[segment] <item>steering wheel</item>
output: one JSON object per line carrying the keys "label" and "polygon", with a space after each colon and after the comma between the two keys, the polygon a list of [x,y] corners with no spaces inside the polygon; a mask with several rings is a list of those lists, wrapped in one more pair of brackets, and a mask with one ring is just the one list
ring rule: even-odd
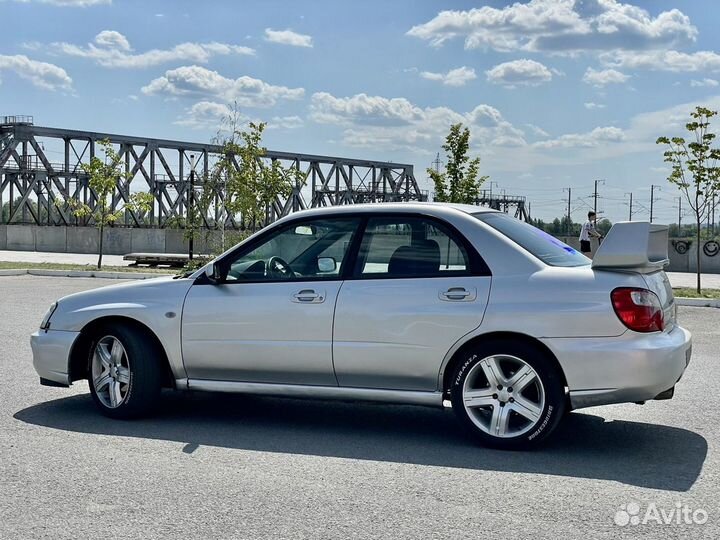
{"label": "steering wheel", "polygon": [[266,276],[278,279],[290,278],[294,278],[295,274],[290,267],[288,263],[278,256],[273,256],[266,262]]}

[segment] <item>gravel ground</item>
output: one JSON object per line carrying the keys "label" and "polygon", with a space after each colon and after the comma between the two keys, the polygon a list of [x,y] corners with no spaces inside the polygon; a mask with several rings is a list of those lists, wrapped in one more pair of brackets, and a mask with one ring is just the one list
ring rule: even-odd
{"label": "gravel ground", "polygon": [[[262,538],[595,538],[719,538],[720,420],[719,373],[716,365],[720,311],[701,308],[680,308],[680,321],[694,333],[694,357],[672,401],[594,408],[571,414],[547,447],[533,453],[510,453],[479,448],[467,440],[449,411],[415,407],[306,401],[257,397],[166,394],[161,413],[152,419],[130,422],[110,421],[96,414],[84,381],[68,389],[42,388],[32,367],[29,339],[50,302],[62,295],[107,284],[104,280],[19,276],[0,279],[0,539],[193,538],[253,539]],[[678,505],[707,512],[706,524],[614,524],[629,518],[622,507],[643,515],[654,507],[659,520]]]}

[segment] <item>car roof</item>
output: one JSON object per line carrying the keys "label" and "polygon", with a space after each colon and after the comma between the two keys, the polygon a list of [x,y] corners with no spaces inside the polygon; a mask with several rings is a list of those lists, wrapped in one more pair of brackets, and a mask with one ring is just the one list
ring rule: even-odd
{"label": "car roof", "polygon": [[497,213],[498,210],[480,206],[465,204],[434,202],[388,202],[384,203],[370,203],[354,204],[308,209],[292,213],[289,217],[301,217],[335,215],[354,213],[385,213],[389,212],[406,213],[430,213],[434,214],[449,210],[459,211],[467,214],[488,213]]}

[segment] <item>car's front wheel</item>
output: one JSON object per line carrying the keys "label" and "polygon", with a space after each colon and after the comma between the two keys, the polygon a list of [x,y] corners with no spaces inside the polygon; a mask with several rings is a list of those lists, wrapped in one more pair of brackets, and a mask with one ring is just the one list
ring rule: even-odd
{"label": "car's front wheel", "polygon": [[528,344],[499,341],[484,344],[467,351],[456,368],[452,378],[451,397],[453,408],[461,421],[482,444],[495,448],[510,449],[531,449],[551,434],[562,418],[566,404],[564,385],[557,369],[544,353]]}
{"label": "car's front wheel", "polygon": [[157,345],[143,333],[131,327],[117,324],[105,327],[97,333],[90,349],[88,376],[92,398],[102,413],[113,418],[127,419],[142,416],[152,412],[158,400],[161,386],[161,373]]}

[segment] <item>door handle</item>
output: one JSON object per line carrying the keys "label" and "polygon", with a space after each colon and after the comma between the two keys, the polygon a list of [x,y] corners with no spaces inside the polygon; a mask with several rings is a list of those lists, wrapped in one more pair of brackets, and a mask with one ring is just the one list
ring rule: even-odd
{"label": "door handle", "polygon": [[475,289],[469,290],[463,287],[452,287],[448,289],[439,293],[440,300],[453,301],[473,301],[476,297],[476,293]]}
{"label": "door handle", "polygon": [[324,302],[325,298],[324,292],[317,292],[312,289],[305,289],[300,291],[293,295],[293,302],[300,303],[320,303]]}

